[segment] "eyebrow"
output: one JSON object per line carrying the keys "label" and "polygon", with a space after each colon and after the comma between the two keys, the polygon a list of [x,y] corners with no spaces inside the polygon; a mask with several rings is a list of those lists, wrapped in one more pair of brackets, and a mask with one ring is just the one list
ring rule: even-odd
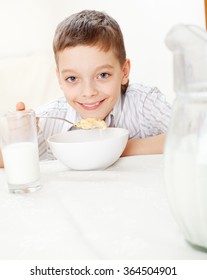
{"label": "eyebrow", "polygon": [[104,68],[113,69],[114,67],[113,66],[109,64],[104,64],[106,65],[101,65],[96,68],[96,70],[99,70]]}
{"label": "eyebrow", "polygon": [[[98,66],[95,70],[96,71],[103,69],[104,68],[111,69],[115,68],[111,65],[109,64],[106,64]],[[63,73],[72,72],[76,73],[76,70],[72,69],[67,68],[69,69],[64,69],[60,72]]]}

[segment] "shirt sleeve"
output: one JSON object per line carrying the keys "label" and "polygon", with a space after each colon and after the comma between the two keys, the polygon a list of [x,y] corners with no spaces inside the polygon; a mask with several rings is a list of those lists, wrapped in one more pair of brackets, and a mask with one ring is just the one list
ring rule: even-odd
{"label": "shirt sleeve", "polygon": [[[40,118],[38,124],[39,129],[38,134],[38,138],[39,156],[40,160],[50,160],[55,159],[54,155],[52,153],[48,143],[47,144],[47,139],[52,135],[61,131],[61,127],[62,123],[59,124],[56,120],[52,119],[50,119]],[[58,108],[58,100],[55,100],[36,109],[36,115],[39,116],[47,116],[51,114],[53,115],[57,115],[59,111],[57,108]]]}
{"label": "shirt sleeve", "polygon": [[38,136],[38,140],[39,156],[40,160],[50,160],[55,159],[55,158],[51,151],[47,142],[47,138],[49,137],[46,137],[44,128],[45,124],[45,122],[44,121],[44,126],[42,123],[39,129]]}
{"label": "shirt sleeve", "polygon": [[160,92],[158,88],[154,87],[147,93],[144,99],[142,110],[143,119],[142,128],[144,136],[145,137],[158,135],[166,132],[168,128],[171,114],[171,106],[166,100],[165,96]]}

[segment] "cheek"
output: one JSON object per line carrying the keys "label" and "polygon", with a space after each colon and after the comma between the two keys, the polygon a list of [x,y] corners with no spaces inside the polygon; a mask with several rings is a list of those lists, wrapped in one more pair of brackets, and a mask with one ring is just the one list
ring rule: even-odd
{"label": "cheek", "polygon": [[63,87],[61,87],[65,97],[68,102],[70,103],[75,99],[75,95],[71,89],[64,85],[61,86]]}
{"label": "cheek", "polygon": [[115,82],[111,85],[110,90],[111,96],[114,96],[112,97],[117,98],[121,93],[121,84],[120,79],[117,79],[117,82]]}
{"label": "cheek", "polygon": [[121,89],[120,85],[112,87],[111,87],[108,101],[110,105],[110,107],[113,107],[115,105],[121,94]]}

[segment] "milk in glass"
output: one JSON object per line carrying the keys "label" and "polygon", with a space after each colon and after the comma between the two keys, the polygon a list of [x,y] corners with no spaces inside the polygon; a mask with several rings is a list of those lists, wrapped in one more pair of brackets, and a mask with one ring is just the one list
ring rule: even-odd
{"label": "milk in glass", "polygon": [[18,185],[27,183],[34,182],[39,179],[39,167],[38,148],[37,143],[27,142],[21,142],[19,143],[11,144],[4,147],[2,151],[4,162],[6,173],[8,183],[13,185],[18,184]]}
{"label": "milk in glass", "polygon": [[39,158],[35,113],[31,110],[26,110],[22,111],[18,111],[10,112],[0,117],[0,134],[2,149],[2,154],[3,158],[4,166],[9,192],[14,193],[28,193],[40,189],[41,186],[40,181]]}

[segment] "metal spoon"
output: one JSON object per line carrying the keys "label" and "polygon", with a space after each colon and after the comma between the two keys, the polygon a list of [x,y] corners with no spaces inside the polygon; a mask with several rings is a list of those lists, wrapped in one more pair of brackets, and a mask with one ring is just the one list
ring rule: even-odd
{"label": "metal spoon", "polygon": [[53,116],[37,116],[37,118],[48,118],[57,119],[68,122],[69,123],[73,125],[82,129],[86,129],[101,128],[106,128],[106,124],[105,121],[101,120],[97,120],[94,118],[90,118],[81,120],[80,122],[76,122],[74,123],[64,118]]}
{"label": "metal spoon", "polygon": [[57,119],[68,122],[69,123],[75,126],[77,126],[77,123],[74,123],[64,118],[52,116],[37,116],[37,118],[46,118]]}

